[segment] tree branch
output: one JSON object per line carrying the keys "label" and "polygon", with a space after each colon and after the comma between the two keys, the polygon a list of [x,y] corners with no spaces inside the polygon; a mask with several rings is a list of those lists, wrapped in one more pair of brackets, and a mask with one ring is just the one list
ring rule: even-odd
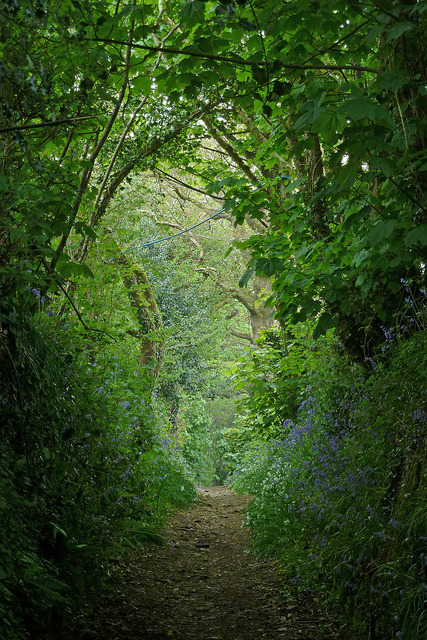
{"label": "tree branch", "polygon": [[260,184],[259,180],[256,175],[252,172],[250,168],[235,151],[231,145],[220,135],[214,126],[210,118],[206,116],[201,119],[206,125],[209,131],[212,136],[216,141],[227,153],[234,161],[237,165],[243,172],[252,182],[256,184]]}
{"label": "tree branch", "polygon": [[[198,264],[202,264],[204,256],[204,249],[198,241],[189,230],[188,235],[190,241],[199,249],[199,253]],[[166,221],[162,221],[157,219],[155,219],[156,224],[171,227],[181,231],[183,230],[181,225],[174,223]]]}
{"label": "tree branch", "polygon": [[203,273],[208,277],[213,277],[217,285],[229,296],[241,303],[247,310],[251,315],[255,315],[257,311],[253,302],[240,290],[232,286],[228,286],[221,281],[218,271],[212,267],[204,266],[198,268],[197,271]]}
{"label": "tree branch", "polygon": [[252,336],[250,334],[234,330],[230,329],[229,328],[229,333],[234,336],[239,338],[247,340],[252,344],[254,344],[254,340]]}
{"label": "tree branch", "polygon": [[[162,364],[165,350],[163,331],[163,321],[149,279],[141,266],[130,262],[126,255],[118,252],[114,259],[114,264],[125,268],[121,275],[131,304],[135,310],[138,323],[140,328],[139,332],[129,334],[139,338],[141,345],[141,352],[139,362],[141,368],[146,369],[149,374],[149,384],[151,391]],[[112,234],[109,228],[105,230],[112,239]]]}
{"label": "tree branch", "polygon": [[[265,67],[266,62],[253,61],[245,60],[238,57],[236,58],[194,51],[190,51],[187,49],[179,49],[171,47],[159,47],[134,43],[132,46],[136,49],[141,49],[155,53],[170,53],[176,55],[185,55],[187,56],[218,61],[227,62],[235,66]],[[293,64],[280,63],[280,67],[285,69],[320,70],[348,70],[369,72],[377,74],[382,73],[380,69],[358,65],[326,65]],[[86,40],[107,44],[128,45],[126,41],[112,39],[88,38]]]}
{"label": "tree branch", "polygon": [[[110,338],[115,342],[117,342],[117,339],[107,332],[101,329],[89,327],[84,320],[80,312],[74,303],[71,297],[67,291],[59,281],[58,286],[67,299],[76,314],[78,319],[84,328],[86,330],[104,334]],[[43,264],[48,271],[52,273],[52,271],[49,266],[43,258],[42,260]]]}
{"label": "tree branch", "polygon": [[127,45],[125,67],[123,78],[119,94],[115,106],[107,124],[100,138],[95,144],[95,146],[88,160],[88,166],[83,171],[81,177],[80,182],[67,224],[66,230],[61,237],[50,263],[50,268],[54,270],[63,250],[64,250],[78,213],[84,193],[88,186],[96,160],[99,154],[107,140],[122,106],[128,85],[130,63],[134,25],[133,20],[130,35],[130,41]]}
{"label": "tree branch", "polygon": [[0,133],[4,133],[16,131],[20,131],[40,128],[53,127],[58,126],[64,124],[73,124],[82,121],[90,119],[98,118],[101,114],[96,114],[92,115],[75,117],[70,117],[70,118],[33,124],[21,125],[14,126],[0,129]]}
{"label": "tree branch", "polygon": [[371,22],[367,20],[361,24],[356,26],[356,27],[336,41],[333,44],[326,48],[318,51],[303,62],[307,65],[309,61],[335,48],[344,41],[359,30]]}
{"label": "tree branch", "polygon": [[214,211],[211,208],[207,207],[197,200],[188,195],[188,196],[183,194],[178,187],[174,185],[172,188],[173,190],[183,202],[188,202],[194,205],[201,210],[206,214],[210,216],[214,215]]}
{"label": "tree branch", "polygon": [[190,113],[185,120],[180,123],[169,133],[160,139],[157,139],[144,147],[132,160],[125,164],[110,184],[105,190],[104,195],[93,217],[93,226],[96,226],[104,214],[110,202],[116,191],[125,179],[137,165],[141,161],[158,151],[161,147],[175,138],[194,120],[200,116],[213,105],[206,105],[201,108],[199,108]]}
{"label": "tree branch", "polygon": [[[237,105],[236,110],[239,117],[249,131],[260,144],[264,144],[268,141],[268,137],[255,125],[246,112],[243,108]],[[278,159],[281,172],[290,170],[283,157],[279,155],[276,151],[272,151],[272,154]]]}
{"label": "tree branch", "polygon": [[208,196],[213,199],[223,202],[224,198],[214,195],[208,194],[204,191],[193,186],[160,169],[157,166],[154,170],[154,173],[159,173],[167,177],[168,179],[181,185],[188,189],[206,196]]}

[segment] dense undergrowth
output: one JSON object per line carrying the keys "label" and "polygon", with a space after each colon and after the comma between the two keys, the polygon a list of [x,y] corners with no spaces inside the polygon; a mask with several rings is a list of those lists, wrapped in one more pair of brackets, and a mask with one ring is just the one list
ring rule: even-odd
{"label": "dense undergrowth", "polygon": [[[196,497],[192,479],[146,390],[143,378],[131,366],[124,347],[108,339],[101,333],[80,332],[74,325],[58,321],[51,311],[25,312],[14,300],[2,309],[2,328],[0,350],[0,394],[2,429],[0,439],[0,636],[6,640],[49,637],[53,629],[57,639],[61,627],[76,607],[96,593],[108,573],[108,559],[129,550],[146,539],[156,538],[164,516],[173,507],[187,505]],[[35,303],[40,305],[40,294],[35,291]]]}
{"label": "dense undergrowth", "polygon": [[[253,545],[257,552],[274,556],[297,590],[318,590],[359,629],[363,638],[419,640],[427,636],[427,497],[426,493],[427,409],[427,335],[424,331],[405,340],[386,331],[386,338],[380,356],[367,368],[352,364],[339,350],[339,346],[332,336],[325,337],[315,347],[310,337],[294,336],[286,346],[283,338],[264,343],[242,367],[253,391],[242,407],[240,428],[229,431],[230,450],[242,460],[234,473],[232,484],[239,490],[257,494],[248,512],[248,524],[253,532]],[[295,367],[295,354],[300,362],[299,372]],[[250,440],[244,436],[248,429],[252,432]],[[236,369],[237,385],[242,378]]]}

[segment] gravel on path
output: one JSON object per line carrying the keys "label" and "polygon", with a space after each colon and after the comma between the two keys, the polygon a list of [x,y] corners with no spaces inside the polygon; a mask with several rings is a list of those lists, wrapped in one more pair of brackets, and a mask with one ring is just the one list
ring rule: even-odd
{"label": "gravel on path", "polygon": [[273,561],[257,558],[247,549],[248,533],[241,525],[250,497],[237,494],[227,487],[199,487],[199,500],[189,509],[177,512],[170,517],[164,531],[165,545],[144,547],[116,567],[111,586],[94,610],[84,616],[79,629],[73,636],[77,640],[206,640],[353,640],[350,636],[339,631],[315,597],[309,596],[292,597],[286,586],[280,584],[281,579]]}

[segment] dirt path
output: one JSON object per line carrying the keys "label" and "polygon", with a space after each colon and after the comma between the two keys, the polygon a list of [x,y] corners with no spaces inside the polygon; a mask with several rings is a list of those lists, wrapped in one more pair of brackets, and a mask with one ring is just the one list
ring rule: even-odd
{"label": "dirt path", "polygon": [[314,599],[284,600],[278,588],[278,577],[273,562],[258,560],[246,550],[247,534],[241,527],[243,514],[249,497],[238,495],[224,487],[199,488],[200,501],[188,510],[176,513],[169,521],[165,531],[167,542],[166,546],[143,549],[133,556],[118,572],[113,590],[103,598],[96,612],[85,621],[75,639],[88,640],[217,640],[344,640],[344,636],[337,631],[324,613],[319,613]]}

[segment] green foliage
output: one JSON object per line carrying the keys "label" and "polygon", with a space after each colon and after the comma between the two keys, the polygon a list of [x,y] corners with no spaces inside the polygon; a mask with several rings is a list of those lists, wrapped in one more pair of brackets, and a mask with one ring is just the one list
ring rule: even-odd
{"label": "green foliage", "polygon": [[305,376],[306,390],[296,416],[283,422],[282,434],[257,448],[252,446],[235,474],[233,483],[237,488],[258,495],[249,510],[248,521],[254,532],[254,547],[259,552],[276,556],[287,576],[291,577],[296,589],[322,590],[325,596],[342,609],[365,634],[376,633],[382,638],[422,639],[426,632],[425,605],[426,479],[426,422],[427,410],[425,392],[427,364],[426,357],[427,335],[422,333],[405,341],[394,342],[393,337],[383,344],[392,352],[387,366],[375,361],[373,371],[368,375],[337,354],[328,363],[319,359],[315,368]]}
{"label": "green foliage", "polygon": [[[277,306],[277,317],[295,324],[322,313],[316,336],[335,326],[348,352],[360,361],[374,354],[382,342],[381,326],[398,325],[396,316],[404,306],[405,292],[400,279],[411,278],[418,289],[423,287],[426,252],[425,221],[425,70],[418,53],[424,50],[425,13],[423,3],[413,2],[386,7],[362,2],[355,6],[341,1],[332,6],[327,0],[315,4],[290,1],[281,5],[269,0],[256,8],[241,2],[226,19],[207,12],[188,39],[197,49],[208,36],[212,45],[212,57],[224,55],[234,60],[235,69],[222,76],[222,95],[235,109],[221,109],[211,118],[242,165],[245,161],[253,183],[264,187],[253,194],[237,171],[218,160],[204,171],[212,193],[226,190],[226,206],[239,224],[248,218],[265,221],[267,228],[239,246],[252,252],[252,259],[241,283],[245,284],[251,272],[274,277],[272,302]],[[218,71],[218,60],[203,60],[203,73]],[[212,165],[218,178],[212,183]]]}
{"label": "green foliage", "polygon": [[217,435],[215,446],[216,460],[216,473],[218,484],[225,484],[230,478],[241,462],[243,452],[246,453],[253,448],[257,448],[259,444],[253,437],[249,429],[243,429],[233,426],[221,430]]}
{"label": "green foliage", "polygon": [[[257,345],[246,349],[245,353],[232,368],[230,377],[234,385],[234,390],[245,394],[239,403],[239,415],[235,425],[242,428],[246,433],[250,432],[255,440],[268,440],[282,433],[282,424],[285,419],[295,419],[305,386],[305,379],[317,364],[319,347],[311,336],[312,326],[309,324],[301,327],[289,327],[284,330],[271,329],[264,332]],[[326,358],[328,349],[332,347],[332,343],[328,342],[328,346],[323,346],[322,352]]]}
{"label": "green foliage", "polygon": [[184,445],[182,451],[183,455],[194,475],[197,484],[204,486],[213,484],[214,469],[213,454],[212,427],[212,421],[206,410],[206,401],[200,396],[193,396],[184,399],[180,415],[180,423],[179,427],[184,431]]}
{"label": "green foliage", "polygon": [[237,396],[229,394],[230,397],[217,397],[207,401],[207,411],[212,420],[212,435],[214,470],[214,480],[213,484],[224,485],[230,473],[232,467],[233,453],[231,449],[230,442],[225,435],[232,430],[236,414],[236,402]]}
{"label": "green foliage", "polygon": [[234,396],[230,397],[218,397],[207,400],[207,410],[212,420],[212,426],[215,431],[219,431],[224,428],[230,427],[234,422],[236,411],[236,404]]}
{"label": "green foliage", "polygon": [[196,496],[188,472],[173,446],[165,443],[159,419],[155,415],[143,381],[122,354],[116,355],[100,333],[91,338],[63,322],[55,326],[55,319],[42,310],[34,319],[14,302],[2,308],[1,375],[0,384],[3,424],[0,452],[1,457],[0,546],[2,637],[17,639],[31,634],[40,638],[52,628],[60,629],[64,617],[90,594],[95,594],[105,575],[105,563],[111,555],[121,553],[146,539],[155,539],[164,516],[172,506],[186,505]]}
{"label": "green foliage", "polygon": [[[157,385],[160,392],[171,404],[178,406],[181,390],[188,394],[202,392],[207,395],[222,393],[221,377],[217,375],[218,368],[224,369],[222,361],[227,359],[227,354],[219,346],[226,339],[226,322],[214,307],[220,298],[214,282],[206,277],[198,266],[199,250],[193,251],[186,235],[149,247],[134,250],[149,276],[163,320],[167,344],[162,368]],[[165,211],[184,228],[190,226],[199,214],[193,195],[188,204],[184,195],[177,205],[175,193],[169,184],[151,177],[146,179],[136,178],[115,198],[108,217],[123,243],[136,246],[168,236],[167,225],[157,226],[155,219],[165,217]],[[204,252],[204,261],[215,268],[225,280],[235,265],[233,257],[225,260],[223,255],[229,243],[229,230],[217,226],[210,229],[204,229],[200,242]],[[144,206],[144,214],[139,212]]]}

